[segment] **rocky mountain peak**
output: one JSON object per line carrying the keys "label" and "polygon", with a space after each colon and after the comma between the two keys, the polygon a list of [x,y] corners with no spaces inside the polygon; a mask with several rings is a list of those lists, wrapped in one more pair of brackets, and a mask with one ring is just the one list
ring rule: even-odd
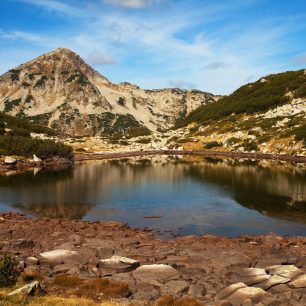
{"label": "rocky mountain peak", "polygon": [[198,91],[187,91],[174,89],[156,90],[145,90],[126,81],[115,85],[90,66],[76,53],[66,48],[59,48],[42,55],[11,70],[0,76],[0,111],[46,125],[71,135],[98,135],[120,133],[138,130],[146,133],[150,130],[165,129],[172,127],[177,121],[183,118],[197,107],[215,100],[213,95]]}

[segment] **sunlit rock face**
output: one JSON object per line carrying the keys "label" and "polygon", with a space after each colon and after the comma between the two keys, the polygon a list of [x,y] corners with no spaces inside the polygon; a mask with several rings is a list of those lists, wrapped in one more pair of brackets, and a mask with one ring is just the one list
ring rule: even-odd
{"label": "sunlit rock face", "polygon": [[219,98],[211,94],[193,90],[170,89],[152,90],[145,90],[126,82],[117,84],[111,82],[87,64],[75,53],[67,49],[59,48],[52,52],[44,54],[37,58],[8,71],[0,77],[0,111],[20,117],[25,117],[34,122],[45,124],[64,133],[72,135],[97,135],[121,133],[125,133],[131,130],[144,133],[150,130],[165,129],[173,126],[177,120],[183,119],[192,111],[198,107],[207,103],[213,102]]}

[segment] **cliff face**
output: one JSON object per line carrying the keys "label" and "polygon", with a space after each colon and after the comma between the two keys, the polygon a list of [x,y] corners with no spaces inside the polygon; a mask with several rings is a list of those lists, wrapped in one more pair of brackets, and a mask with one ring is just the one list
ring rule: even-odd
{"label": "cliff face", "polygon": [[26,118],[34,122],[41,123],[67,134],[76,135],[101,135],[121,132],[125,133],[132,130],[137,133],[144,133],[148,130],[166,129],[173,126],[178,120],[182,120],[192,111],[200,106],[218,100],[212,94],[196,91],[190,91],[178,89],[145,90],[129,83],[114,84],[87,64],[75,53],[67,49],[60,48],[19,66],[7,72],[0,77],[0,111],[19,117]]}

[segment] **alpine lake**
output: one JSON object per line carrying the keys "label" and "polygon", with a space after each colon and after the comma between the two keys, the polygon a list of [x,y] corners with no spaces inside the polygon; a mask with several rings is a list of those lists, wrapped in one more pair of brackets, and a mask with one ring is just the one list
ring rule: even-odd
{"label": "alpine lake", "polygon": [[8,173],[0,175],[0,211],[15,211],[25,213],[35,218],[56,218],[97,221],[110,220],[123,222],[132,227],[150,229],[163,239],[171,239],[178,236],[211,234],[232,237],[244,235],[264,234],[272,232],[282,235],[306,235],[306,165],[284,162],[217,159],[198,157],[166,157],[136,158],[80,162],[69,168],[63,169],[33,169],[20,173]]}

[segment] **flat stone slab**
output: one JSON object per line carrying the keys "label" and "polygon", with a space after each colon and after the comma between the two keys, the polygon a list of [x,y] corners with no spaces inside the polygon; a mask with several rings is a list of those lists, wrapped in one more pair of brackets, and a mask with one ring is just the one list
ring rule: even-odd
{"label": "flat stone slab", "polygon": [[240,276],[246,277],[250,277],[262,275],[267,275],[265,269],[257,268],[245,268],[241,269],[234,272]]}
{"label": "flat stone slab", "polygon": [[289,280],[291,279],[282,276],[276,275],[272,275],[269,279],[259,284],[253,285],[256,287],[260,288],[264,290],[266,290],[274,286],[281,284],[285,284],[291,281]]}
{"label": "flat stone slab", "polygon": [[50,261],[54,261],[63,260],[63,259],[78,255],[78,252],[64,249],[57,249],[59,250],[55,250],[42,253],[39,255],[44,259]]}
{"label": "flat stone slab", "polygon": [[29,294],[36,290],[40,288],[40,285],[38,281],[35,281],[22,287],[6,295],[11,296],[19,294]]}
{"label": "flat stone slab", "polygon": [[265,274],[261,275],[258,275],[246,277],[242,277],[238,280],[240,280],[244,283],[249,286],[257,284],[265,281],[271,278],[271,275]]}
{"label": "flat stone slab", "polygon": [[304,273],[301,269],[298,268],[293,265],[275,265],[273,266],[267,267],[266,270],[269,274],[273,275],[277,275],[292,279]]}
{"label": "flat stone slab", "polygon": [[161,287],[161,291],[163,294],[167,294],[176,295],[180,294],[188,290],[189,286],[187,282],[183,280],[173,280],[166,283],[166,284]]}
{"label": "flat stone slab", "polygon": [[239,283],[233,284],[223,289],[216,295],[214,299],[217,300],[223,300],[227,298],[233,294],[233,293],[242,288],[244,288],[248,286],[244,283],[240,282]]}
{"label": "flat stone slab", "polygon": [[141,266],[138,268],[133,272],[133,276],[138,280],[144,281],[159,280],[164,280],[168,279],[172,277],[178,276],[179,272],[171,266],[163,264],[155,264],[151,265],[145,265]]}
{"label": "flat stone slab", "polygon": [[304,275],[301,275],[296,278],[291,282],[290,281],[289,285],[294,287],[295,288],[306,288],[306,274],[302,274]]}
{"label": "flat stone slab", "polygon": [[257,303],[268,294],[268,293],[263,290],[260,288],[249,287],[245,287],[239,289],[230,296],[227,300],[234,306],[240,306],[245,300],[250,299],[253,303]]}
{"label": "flat stone slab", "polygon": [[122,273],[129,272],[139,267],[139,262],[133,259],[125,257],[117,256],[112,256],[111,258],[107,259],[103,259],[99,260],[99,269],[102,269],[104,272],[112,274],[115,273]]}

